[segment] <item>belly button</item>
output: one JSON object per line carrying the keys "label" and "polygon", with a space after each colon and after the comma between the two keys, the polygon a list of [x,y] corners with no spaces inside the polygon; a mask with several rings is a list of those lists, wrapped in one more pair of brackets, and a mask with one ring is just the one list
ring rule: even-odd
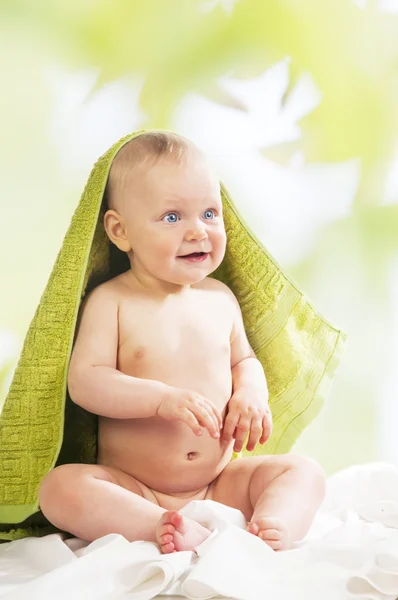
{"label": "belly button", "polygon": [[198,453],[196,452],[189,452],[186,457],[188,461],[192,461],[193,460],[197,457]]}

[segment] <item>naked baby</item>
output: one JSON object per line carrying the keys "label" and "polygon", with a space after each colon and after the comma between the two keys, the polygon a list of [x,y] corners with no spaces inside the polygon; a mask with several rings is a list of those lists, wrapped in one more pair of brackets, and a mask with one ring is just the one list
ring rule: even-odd
{"label": "naked baby", "polygon": [[239,509],[246,517],[248,530],[276,550],[287,549],[306,534],[325,493],[324,473],[314,461],[293,454],[232,459],[233,451],[240,452],[245,442],[249,451],[266,441],[272,432],[266,377],[247,340],[238,302],[228,287],[210,276],[222,262],[227,247],[219,183],[201,151],[185,138],[164,132],[147,132],[129,141],[114,158],[107,185],[104,225],[108,237],[130,260],[130,269],[93,289],[83,304],[68,373],[68,387],[72,401],[99,416],[97,465],[69,464],[55,468],[43,479],[39,492],[40,509],[55,526],[89,542],[110,533],[119,533],[129,540],[157,541],[163,553],[194,549],[211,534],[206,527],[179,514],[180,509],[193,500],[209,499]]}

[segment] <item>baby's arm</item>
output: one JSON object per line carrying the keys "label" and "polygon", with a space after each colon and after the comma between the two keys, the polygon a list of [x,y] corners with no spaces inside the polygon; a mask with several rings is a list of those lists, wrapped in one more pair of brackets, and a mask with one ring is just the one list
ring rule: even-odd
{"label": "baby's arm", "polygon": [[71,399],[77,404],[89,411],[101,416],[118,419],[148,418],[157,415],[166,420],[176,420],[185,422],[195,434],[200,435],[205,427],[213,437],[219,437],[220,427],[222,421],[219,409],[208,399],[193,391],[173,387],[159,381],[139,378],[124,374],[117,369],[118,337],[118,302],[110,287],[99,286],[88,297],[83,306],[79,328],[69,367],[68,378],[68,386]]}
{"label": "baby's arm", "polygon": [[272,419],[268,404],[268,389],[265,375],[261,364],[256,357],[247,338],[239,305],[233,293],[227,287],[229,299],[233,302],[233,322],[231,338],[231,355],[232,395],[228,405],[228,414],[224,426],[223,439],[229,442],[234,436],[235,440],[234,449],[237,453],[242,449],[245,439],[248,433],[247,450],[253,451],[258,442],[263,443],[269,438],[272,428]]}
{"label": "baby's arm", "polygon": [[169,390],[169,386],[158,381],[141,379],[128,376],[117,370],[118,334],[118,301],[112,290],[104,286],[99,286],[89,295],[83,306],[78,333],[70,361],[68,376],[68,388],[72,400],[87,410],[101,416],[116,418],[143,418],[155,415],[163,399]]}

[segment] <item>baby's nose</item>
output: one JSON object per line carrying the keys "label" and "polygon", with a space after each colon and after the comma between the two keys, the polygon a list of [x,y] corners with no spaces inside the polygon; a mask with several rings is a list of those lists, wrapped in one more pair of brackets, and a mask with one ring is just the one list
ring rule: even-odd
{"label": "baby's nose", "polygon": [[207,238],[207,235],[206,230],[203,224],[196,224],[196,225],[188,229],[185,236],[188,241],[198,240],[199,241]]}

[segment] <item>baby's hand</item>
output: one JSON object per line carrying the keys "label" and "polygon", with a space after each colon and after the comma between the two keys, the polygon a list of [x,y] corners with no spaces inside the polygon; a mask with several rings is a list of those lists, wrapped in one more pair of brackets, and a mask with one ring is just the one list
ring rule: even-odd
{"label": "baby's hand", "polygon": [[171,387],[171,392],[167,397],[163,399],[157,411],[157,415],[167,420],[177,420],[186,423],[196,435],[201,436],[203,427],[208,430],[209,434],[214,438],[219,438],[222,425],[222,418],[220,412],[213,402],[197,393],[190,390]]}
{"label": "baby's hand", "polygon": [[248,451],[252,451],[256,447],[257,443],[264,444],[270,436],[272,431],[272,417],[265,394],[253,388],[247,387],[241,387],[236,390],[229,401],[228,406],[228,411],[223,430],[223,442],[228,443],[235,437],[234,452],[241,452],[245,440],[248,433],[250,433],[246,448]]}

